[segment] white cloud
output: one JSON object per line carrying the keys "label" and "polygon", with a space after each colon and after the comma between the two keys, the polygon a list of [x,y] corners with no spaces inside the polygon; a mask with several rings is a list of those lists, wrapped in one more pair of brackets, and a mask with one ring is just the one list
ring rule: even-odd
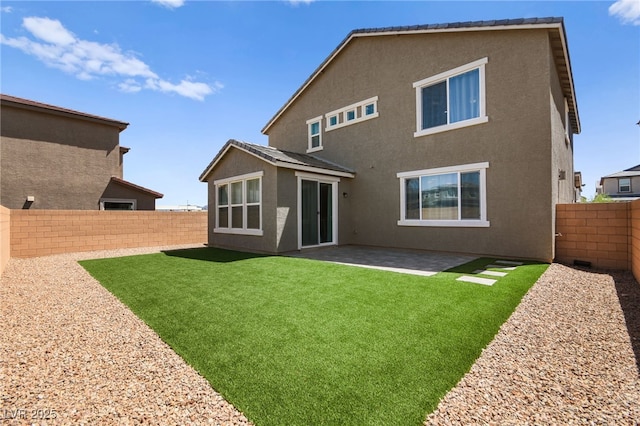
{"label": "white cloud", "polygon": [[36,37],[46,42],[58,45],[69,45],[76,41],[74,35],[70,32],[66,30],[58,20],[52,20],[47,18],[31,17],[23,18],[23,26],[26,29]]}
{"label": "white cloud", "polygon": [[190,78],[184,79],[177,85],[159,77],[149,66],[130,52],[123,52],[117,44],[103,44],[78,38],[57,20],[47,18],[29,17],[23,19],[23,26],[35,39],[24,37],[8,38],[0,33],[0,43],[20,50],[35,57],[46,65],[74,75],[80,80],[87,80],[99,77],[111,77],[121,81],[117,82],[117,86],[122,92],[133,93],[138,92],[144,88],[166,93],[171,93],[201,101],[207,96],[219,91],[224,86],[217,82],[210,84],[194,81]]}
{"label": "white cloud", "polygon": [[170,9],[174,9],[183,6],[185,2],[184,0],[151,0],[152,2],[168,8]]}
{"label": "white cloud", "polygon": [[640,0],[618,0],[609,7],[609,15],[616,16],[621,19],[622,23],[636,25],[640,25]]}
{"label": "white cloud", "polygon": [[14,9],[10,6],[3,6],[5,7],[0,7],[0,11],[4,13],[11,13],[13,10]]}

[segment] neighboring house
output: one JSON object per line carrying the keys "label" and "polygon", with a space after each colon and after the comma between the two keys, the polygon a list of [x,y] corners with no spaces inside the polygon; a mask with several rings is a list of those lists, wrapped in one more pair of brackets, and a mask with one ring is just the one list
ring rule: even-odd
{"label": "neighboring house", "polygon": [[599,186],[596,187],[596,193],[607,195],[613,199],[613,201],[631,201],[640,199],[640,165],[615,173],[605,176],[601,178]]}
{"label": "neighboring house", "polygon": [[209,187],[209,245],[273,253],[337,244],[348,244],[482,254],[549,260],[554,258],[555,204],[575,202],[576,192],[573,161],[573,135],[581,131],[563,18],[525,19],[356,30],[350,33],[262,129],[269,138],[269,147],[230,140],[199,176]]}
{"label": "neighboring house", "polygon": [[123,157],[130,149],[119,145],[119,135],[129,124],[59,107],[1,94],[0,99],[1,114],[0,131],[0,204],[8,208],[104,210],[154,210],[156,198],[162,198],[162,194],[134,184],[123,179]]}

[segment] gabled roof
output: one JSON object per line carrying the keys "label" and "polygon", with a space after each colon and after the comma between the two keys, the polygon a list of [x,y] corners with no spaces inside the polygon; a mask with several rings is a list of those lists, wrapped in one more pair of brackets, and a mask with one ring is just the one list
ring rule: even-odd
{"label": "gabled roof", "polygon": [[201,174],[199,178],[200,182],[205,182],[208,176],[218,163],[231,148],[235,148],[245,152],[277,167],[279,167],[312,172],[335,176],[350,177],[355,177],[355,172],[347,168],[317,157],[307,154],[281,150],[268,146],[252,144],[231,139],[223,147]]}
{"label": "gabled roof", "polygon": [[4,94],[0,94],[0,104],[19,108],[38,111],[46,113],[100,123],[116,127],[121,131],[125,130],[129,124],[125,122],[89,114],[73,110],[25,99]]}
{"label": "gabled roof", "polygon": [[548,29],[552,46],[554,59],[559,73],[562,89],[568,101],[571,124],[576,133],[580,133],[580,122],[579,118],[566,36],[563,17],[546,17],[544,18],[526,18],[434,24],[366,29],[357,29],[350,32],[346,37],[320,65],[275,115],[271,119],[262,130],[262,134],[268,134],[269,129],[279,118],[313,82],[350,42],[357,38],[364,37],[416,34],[451,32],[484,31],[535,29]]}
{"label": "gabled roof", "polygon": [[640,176],[640,165],[638,165],[628,169],[605,176],[601,178],[601,183],[604,178],[614,178],[627,177]]}
{"label": "gabled roof", "polygon": [[150,195],[156,198],[163,198],[163,194],[157,192],[152,190],[132,183],[123,179],[113,176],[115,177],[111,177],[110,182],[120,185],[132,190]]}

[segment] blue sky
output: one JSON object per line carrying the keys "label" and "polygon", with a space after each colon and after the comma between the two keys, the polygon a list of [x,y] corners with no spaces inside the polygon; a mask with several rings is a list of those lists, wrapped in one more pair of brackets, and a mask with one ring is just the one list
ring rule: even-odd
{"label": "blue sky", "polygon": [[121,145],[132,148],[125,158],[124,179],[166,194],[157,205],[207,204],[206,185],[197,178],[225,142],[231,138],[267,145],[267,138],[259,131],[352,29],[479,20],[557,16],[564,17],[583,133],[575,136],[575,168],[583,172],[584,196],[592,197],[599,177],[640,164],[640,69],[640,0],[598,1],[448,1],[376,2],[301,1],[221,2],[169,0],[164,1],[38,2],[0,2],[0,92],[131,123],[120,135]]}

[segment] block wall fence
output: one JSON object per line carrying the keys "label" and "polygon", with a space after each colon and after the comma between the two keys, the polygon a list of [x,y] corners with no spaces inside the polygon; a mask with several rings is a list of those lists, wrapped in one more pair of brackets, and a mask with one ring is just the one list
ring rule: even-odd
{"label": "block wall fence", "polygon": [[594,268],[605,269],[618,269],[631,270],[636,279],[640,281],[640,200],[632,202],[616,203],[588,203],[566,204],[557,205],[556,216],[556,261],[571,264],[576,260],[590,262]]}
{"label": "block wall fence", "polygon": [[5,267],[9,260],[10,256],[10,223],[11,211],[3,206],[0,206],[0,276],[5,268]]}
{"label": "block wall fence", "polygon": [[10,256],[18,258],[34,257],[64,253],[125,248],[207,243],[207,212],[112,211],[50,210],[10,210]]}
{"label": "block wall fence", "polygon": [[[0,206],[0,275],[11,257],[24,258],[72,252],[124,248],[207,243],[207,212],[109,211],[12,210]],[[631,270],[640,283],[640,200],[630,203],[586,203],[558,205],[556,215],[556,261],[569,264],[576,260],[589,261],[594,268]]]}

